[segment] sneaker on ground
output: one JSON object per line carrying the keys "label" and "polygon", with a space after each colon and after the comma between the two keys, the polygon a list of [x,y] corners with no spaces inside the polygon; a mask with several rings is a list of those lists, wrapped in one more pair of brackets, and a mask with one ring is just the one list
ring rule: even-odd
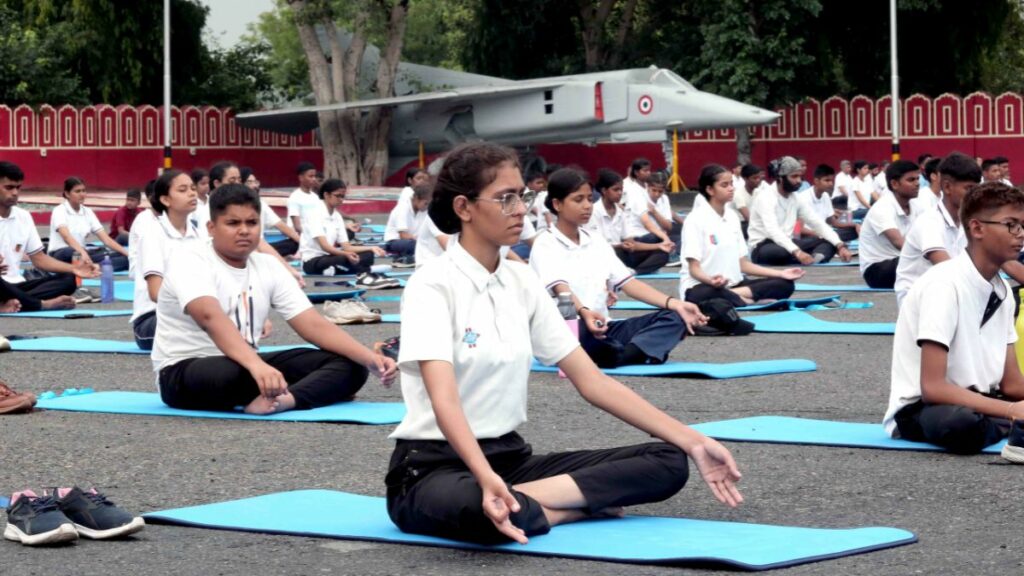
{"label": "sneaker on ground", "polygon": [[414,256],[402,256],[395,258],[392,262],[392,266],[395,268],[408,268],[415,267],[415,260]]}
{"label": "sneaker on ground", "polygon": [[353,300],[345,300],[341,301],[327,301],[324,305],[324,316],[330,321],[335,324],[344,324],[373,323],[380,322],[381,318],[380,314],[369,309],[364,302]]}
{"label": "sneaker on ground", "polygon": [[6,352],[11,350],[11,346],[9,340],[3,336],[0,336],[0,352]]}
{"label": "sneaker on ground", "polygon": [[682,263],[681,264],[681,259],[678,257],[674,257],[671,261],[666,264],[665,263],[665,267],[681,267]]}
{"label": "sneaker on ground", "polygon": [[11,502],[7,508],[7,523],[3,535],[5,539],[32,546],[62,543],[77,540],[79,536],[72,521],[60,510],[56,501],[52,496],[39,497],[29,489],[12,495]]}
{"label": "sneaker on ground", "polygon": [[36,395],[29,393],[19,393],[12,389],[4,382],[0,380],[0,414],[6,414],[26,412],[31,411],[36,402]]}
{"label": "sneaker on ground", "polygon": [[100,301],[99,297],[90,290],[86,288],[78,288],[73,295],[76,304],[82,304],[96,302]]}
{"label": "sneaker on ground", "polygon": [[375,274],[369,273],[362,273],[356,277],[355,285],[357,288],[374,289],[387,289],[400,287],[398,280]]}
{"label": "sneaker on ground", "polygon": [[376,351],[396,361],[397,363],[400,349],[400,337],[393,337],[382,342],[376,342],[375,347]]}
{"label": "sneaker on ground", "polygon": [[60,510],[73,524],[76,531],[82,537],[97,540],[109,539],[125,536],[142,530],[146,525],[142,517],[136,517],[115,505],[94,489],[83,491],[78,486],[71,488],[53,488],[53,495],[57,497],[56,502]]}
{"label": "sneaker on ground", "polygon": [[1001,452],[1001,456],[1008,461],[1018,464],[1024,464],[1024,421],[1016,420],[1012,422],[1007,444],[1003,448]]}

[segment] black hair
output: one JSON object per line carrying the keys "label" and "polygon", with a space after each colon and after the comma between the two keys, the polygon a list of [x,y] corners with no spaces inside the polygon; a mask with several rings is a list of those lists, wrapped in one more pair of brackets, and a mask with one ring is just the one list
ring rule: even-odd
{"label": "black hair", "polygon": [[180,176],[185,174],[183,171],[175,169],[167,169],[155,181],[153,195],[150,199],[153,209],[159,214],[166,213],[167,207],[160,201],[161,197],[169,195],[173,181]]}
{"label": "black hair", "polygon": [[213,187],[216,182],[221,182],[222,184],[226,173],[231,167],[238,168],[237,164],[231,161],[222,161],[211,167],[209,172],[210,186]]}
{"label": "black hair", "polygon": [[421,199],[430,197],[433,191],[433,186],[428,183],[423,184],[419,184],[413,188],[413,197],[417,199]]}
{"label": "black hair", "polygon": [[892,187],[892,181],[898,181],[910,172],[920,171],[920,167],[916,164],[908,160],[897,160],[889,165],[885,172],[886,181],[890,188]]}
{"label": "black hair", "polygon": [[946,156],[939,165],[938,169],[940,174],[959,182],[972,182],[977,183],[981,181],[982,174],[980,168],[975,160],[959,152],[953,152]]}
{"label": "black hair", "polygon": [[144,191],[145,195],[151,206],[155,206],[155,191],[156,179],[151,179],[146,183],[144,187]]}
{"label": "black hair", "polygon": [[563,164],[553,163],[551,164],[547,164],[544,170],[544,174],[545,178],[549,177],[550,175],[559,170],[563,168]]}
{"label": "black hair", "polygon": [[645,158],[640,157],[633,160],[630,167],[629,172],[629,177],[635,179],[636,173],[645,168],[651,166],[651,162]]}
{"label": "black hair", "polygon": [[407,170],[405,177],[405,181],[406,185],[409,185],[410,181],[420,173],[425,171],[418,167],[414,167]]}
{"label": "black hair", "polygon": [[873,170],[877,168],[878,168],[879,164],[878,163],[870,162],[868,165],[869,169]]}
{"label": "black hair", "polygon": [[993,166],[997,166],[1000,164],[994,159],[984,159],[981,165],[982,171],[986,171]]}
{"label": "black hair", "polygon": [[698,178],[698,193],[709,199],[710,195],[707,191],[708,188],[713,186],[719,175],[730,171],[723,166],[718,164],[710,164],[703,167]]}
{"label": "black hair", "polygon": [[545,172],[538,170],[532,170],[527,172],[524,176],[524,182],[528,183],[538,178],[547,178],[547,174]]}
{"label": "black hair", "polygon": [[763,173],[764,169],[759,166],[752,164],[745,164],[741,170],[741,177],[745,179],[749,178],[759,173]]}
{"label": "black hair", "polygon": [[337,178],[332,178],[324,181],[317,191],[318,196],[322,199],[324,198],[325,194],[331,193],[341,189],[346,189],[347,187],[346,183],[342,180]]}
{"label": "black hair", "polygon": [[136,199],[141,201],[141,191],[138,189],[131,189],[126,192],[126,198]]}
{"label": "black hair", "polygon": [[928,160],[933,158],[933,155],[929,153],[923,153],[918,156],[917,161],[918,165],[925,163],[927,159]]}
{"label": "black hair", "polygon": [[241,182],[239,183],[245,184],[249,177],[254,174],[253,168],[247,166],[240,168],[240,178]]}
{"label": "black hair", "polygon": [[858,160],[853,163],[852,167],[854,172],[858,172],[862,167],[868,166],[868,162],[863,160]]}
{"label": "black hair", "polygon": [[300,175],[310,170],[317,170],[314,164],[310,162],[306,161],[301,161],[303,162],[299,162],[296,168],[296,174]]}
{"label": "black hair", "polygon": [[663,171],[653,171],[651,175],[648,180],[648,185],[663,186],[667,186],[668,180],[667,174]]}
{"label": "black hair", "polygon": [[604,190],[613,186],[623,181],[623,177],[613,169],[603,168],[597,172],[597,179],[594,186],[595,190],[599,193],[603,193]]}
{"label": "black hair", "polygon": [[943,158],[939,157],[933,157],[927,161],[924,165],[924,174],[926,179],[930,181],[931,175],[938,173],[938,169],[941,162],[942,162]]}
{"label": "black hair", "polygon": [[198,185],[202,178],[209,176],[209,173],[203,168],[196,167],[192,169],[190,173],[190,177],[192,178],[194,184]]}
{"label": "black hair", "polygon": [[229,206],[249,206],[253,208],[257,214],[261,214],[261,203],[258,194],[243,184],[226,184],[219,187],[211,193],[209,201],[210,220],[214,221],[225,212],[226,212]]}
{"label": "black hair", "polygon": [[67,193],[71,191],[74,187],[85,184],[84,180],[80,178],[75,176],[70,177],[66,178],[63,184],[63,194],[66,199]]}
{"label": "black hair", "polygon": [[991,181],[971,188],[965,195],[961,202],[959,215],[962,225],[967,226],[968,221],[984,212],[995,212],[1004,206],[1011,205],[1020,208],[1024,208],[1024,194],[1020,190],[997,181]]}
{"label": "black hair", "polygon": [[583,185],[588,184],[587,178],[581,171],[570,168],[563,168],[551,174],[548,179],[548,192],[545,202],[545,206],[552,212],[557,214],[557,210],[554,207],[553,200],[557,199],[563,201],[570,195],[579,190]]}
{"label": "black hair", "polygon": [[813,179],[818,179],[836,175],[836,172],[834,168],[827,164],[819,164],[815,169],[813,175]]}
{"label": "black hair", "polygon": [[0,161],[0,178],[5,178],[13,182],[20,182],[25,179],[24,172],[14,163],[6,161]]}
{"label": "black hair", "polygon": [[433,198],[427,213],[438,229],[447,234],[451,234],[461,231],[462,222],[454,210],[454,200],[459,196],[463,196],[470,200],[476,199],[482,190],[496,180],[498,169],[504,164],[519,170],[519,162],[517,153],[508,147],[486,142],[474,142],[461,145],[452,150],[446,158],[436,181]]}
{"label": "black hair", "polygon": [[991,159],[996,163],[999,164],[1007,164],[1009,163],[1009,159],[1007,157],[1003,156],[997,156]]}

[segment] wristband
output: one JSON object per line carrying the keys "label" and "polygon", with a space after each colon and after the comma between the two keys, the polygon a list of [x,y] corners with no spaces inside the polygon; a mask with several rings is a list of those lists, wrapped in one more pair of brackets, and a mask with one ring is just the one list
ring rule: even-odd
{"label": "wristband", "polygon": [[665,309],[669,309],[669,305],[670,301],[674,298],[672,296],[668,296],[666,299],[664,306]]}
{"label": "wristband", "polygon": [[582,311],[587,310],[587,311],[591,310],[589,308],[585,306],[582,306],[576,309],[576,311],[577,315],[581,315]]}

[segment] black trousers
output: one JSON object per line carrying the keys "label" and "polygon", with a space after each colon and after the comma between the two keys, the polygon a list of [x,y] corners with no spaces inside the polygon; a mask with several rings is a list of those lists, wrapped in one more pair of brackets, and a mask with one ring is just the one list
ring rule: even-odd
{"label": "black trousers", "polygon": [[839,237],[843,242],[850,242],[854,240],[858,239],[858,236],[856,228],[850,227],[834,227],[833,229]]}
{"label": "black trousers", "polygon": [[[750,288],[754,301],[769,300],[783,300],[791,297],[795,289],[795,285],[793,281],[780,278],[763,278],[754,280],[745,279],[734,287],[745,287]],[[724,287],[715,287],[701,283],[690,288],[686,291],[685,300],[698,305],[708,300],[716,298],[726,299],[736,307],[746,306],[746,302],[732,289]]]}
{"label": "black trousers", "polygon": [[399,256],[411,256],[415,254],[416,240],[410,239],[393,239],[384,244],[384,248],[387,252]]}
{"label": "black trousers", "polygon": [[[520,512],[511,514],[511,522],[529,535],[548,533],[550,527],[540,504],[530,497],[512,489],[512,485],[568,473],[584,495],[588,512],[596,512],[612,507],[635,505],[666,500],[682,489],[688,478],[688,462],[685,452],[667,443],[654,443],[618,448],[557,453],[537,456],[517,433],[513,432],[498,438],[478,441],[493,470],[504,479],[520,506]],[[489,544],[508,542],[508,538],[499,532],[482,510],[482,488],[448,442],[397,440],[386,479],[388,512],[393,522],[403,531]]]}
{"label": "black trousers", "polygon": [[38,311],[42,309],[42,301],[54,298],[73,294],[77,288],[74,274],[52,274],[36,279],[14,284],[7,282],[0,278],[0,302],[15,299],[21,303],[21,310],[27,312]]}
{"label": "black trousers", "polygon": [[999,441],[1008,435],[1011,424],[1008,419],[986,416],[964,406],[944,404],[927,404],[922,401],[903,407],[894,417],[901,437],[906,440],[936,444],[956,454],[976,454],[986,447]]}
{"label": "black trousers", "polygon": [[369,272],[374,260],[374,256],[372,252],[359,252],[359,264],[352,263],[346,256],[327,255],[313,258],[303,262],[303,270],[306,274],[315,275],[321,274],[328,269],[333,267],[338,274],[361,274],[365,272]]}
{"label": "black trousers", "polygon": [[[670,240],[676,244],[676,249],[679,249],[682,229],[682,225],[677,222],[673,221],[671,229],[666,232]],[[635,238],[636,241],[644,243],[657,244],[661,242],[661,238],[652,233],[648,233],[648,234]]]}
{"label": "black trousers", "polygon": [[294,255],[299,251],[299,244],[290,238],[286,238],[275,242],[268,244],[277,251],[282,257],[286,257]]}
{"label": "black trousers", "polygon": [[139,317],[132,322],[133,330],[133,335],[137,345],[140,349],[148,351],[152,350],[157,323],[156,311],[154,310]]}
{"label": "black trousers", "polygon": [[620,320],[609,323],[605,338],[600,340],[593,337],[581,320],[580,325],[580,337],[581,345],[598,366],[609,368],[618,366],[619,352],[629,344],[633,344],[655,362],[664,363],[673,348],[686,336],[686,324],[675,311],[661,310],[652,313]]}
{"label": "black trousers", "polygon": [[[97,266],[102,261],[104,257],[109,255],[114,271],[123,271],[128,270],[129,262],[127,257],[118,253],[109,251],[104,247],[87,249],[90,258]],[[66,263],[72,263],[75,255],[77,252],[70,247],[66,247],[57,250],[50,254],[51,257]]]}
{"label": "black trousers", "polygon": [[[159,376],[161,399],[169,406],[182,409],[228,411],[248,404],[260,394],[259,388],[249,371],[224,355],[184,360],[161,370]],[[259,354],[263,361],[281,372],[288,384],[288,391],[296,398],[296,409],[310,409],[350,400],[366,382],[368,371],[365,367],[345,357],[326,351],[302,348],[297,348],[276,352]]]}
{"label": "black trousers", "polygon": [[874,263],[869,266],[864,270],[863,277],[868,286],[872,288],[886,288],[890,289],[894,288],[899,257],[888,260]]}
{"label": "black trousers", "polygon": [[654,273],[667,264],[670,255],[660,250],[630,252],[620,248],[616,248],[615,252],[619,259],[628,267],[634,270],[638,275]]}
{"label": "black trousers", "polygon": [[[784,248],[771,240],[764,240],[753,249],[750,260],[757,264],[766,265],[800,265],[794,256]],[[822,262],[829,262],[836,255],[836,248],[831,244],[823,239],[816,237],[803,237],[793,241],[801,250],[811,255],[822,254],[823,258]]]}

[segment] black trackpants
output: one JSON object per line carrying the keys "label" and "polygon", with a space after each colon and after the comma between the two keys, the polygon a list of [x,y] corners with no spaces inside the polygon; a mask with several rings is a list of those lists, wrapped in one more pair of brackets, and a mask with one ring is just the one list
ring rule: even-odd
{"label": "black trackpants", "polygon": [[345,256],[328,255],[316,257],[303,262],[303,270],[306,274],[313,275],[319,275],[329,268],[334,267],[336,272],[340,274],[353,274],[357,275],[365,272],[369,272],[374,260],[374,254],[371,252],[359,252],[359,263],[354,263]]}
{"label": "black trackpants", "polygon": [[986,447],[999,441],[1008,435],[1010,428],[1010,420],[984,415],[964,406],[944,404],[926,404],[922,400],[903,408],[894,416],[901,438],[912,441],[933,443],[957,454],[976,454]]}
{"label": "black trackpants", "polygon": [[73,294],[77,287],[74,274],[51,274],[41,278],[18,283],[9,283],[0,278],[0,301],[15,299],[20,302],[22,311],[29,312],[42,310],[42,301],[54,298]]}
{"label": "black trackpants", "polygon": [[669,254],[660,250],[642,251],[629,252],[621,248],[616,248],[615,252],[619,259],[628,267],[632,269],[639,275],[654,273],[667,264],[669,258]]}
{"label": "black trackpants", "polygon": [[[764,240],[754,248],[751,254],[751,262],[762,265],[800,265],[793,255],[784,248],[771,240]],[[794,240],[795,244],[803,251],[812,255],[821,253],[823,257],[822,262],[829,262],[836,255],[836,248],[826,240],[816,237],[805,237]]]}
{"label": "black trackpants", "polygon": [[874,263],[869,266],[864,270],[863,277],[868,286],[872,288],[884,288],[893,289],[895,283],[899,257],[888,260]]}
{"label": "black trackpants", "polygon": [[[769,300],[781,300],[790,298],[795,290],[795,285],[793,281],[780,278],[763,278],[753,280],[745,279],[732,288],[745,287],[750,289],[754,301]],[[726,287],[715,287],[701,283],[688,289],[685,294],[685,300],[698,305],[710,299],[719,298],[727,300],[736,307],[741,307],[746,305],[745,301],[731,289]]]}

